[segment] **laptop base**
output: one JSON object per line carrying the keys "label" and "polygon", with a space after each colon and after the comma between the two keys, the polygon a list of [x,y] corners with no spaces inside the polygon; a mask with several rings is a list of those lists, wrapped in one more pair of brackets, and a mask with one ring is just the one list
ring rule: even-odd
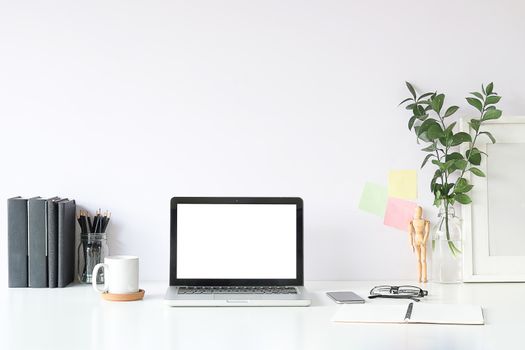
{"label": "laptop base", "polygon": [[177,286],[170,286],[167,290],[165,298],[165,304],[169,306],[178,307],[251,307],[274,306],[288,307],[293,306],[299,306],[303,307],[311,305],[311,301],[307,296],[304,287],[296,287],[299,293],[295,294],[179,294]]}

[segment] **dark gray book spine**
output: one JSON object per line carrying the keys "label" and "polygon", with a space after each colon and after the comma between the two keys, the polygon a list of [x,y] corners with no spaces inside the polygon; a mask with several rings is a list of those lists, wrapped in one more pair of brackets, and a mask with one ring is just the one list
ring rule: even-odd
{"label": "dark gray book spine", "polygon": [[56,288],[58,285],[58,204],[56,200],[49,200],[48,203],[47,217],[48,259],[48,286],[51,288]]}
{"label": "dark gray book spine", "polygon": [[7,204],[8,216],[7,220],[8,222],[8,287],[12,288],[19,287],[28,287],[28,227],[27,204],[27,199],[18,197],[9,199]]}
{"label": "dark gray book spine", "polygon": [[74,280],[75,234],[75,224],[76,206],[74,200],[70,200],[66,201],[58,202],[58,287],[60,288],[65,287]]}
{"label": "dark gray book spine", "polygon": [[47,200],[40,198],[32,198],[28,200],[28,233],[29,279],[29,287],[34,288],[43,288],[48,286],[47,261],[47,212],[46,214]]}

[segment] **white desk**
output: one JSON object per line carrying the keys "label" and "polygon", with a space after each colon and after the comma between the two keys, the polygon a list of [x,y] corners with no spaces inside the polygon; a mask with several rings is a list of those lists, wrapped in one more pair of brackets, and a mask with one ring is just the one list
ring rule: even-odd
{"label": "white desk", "polygon": [[[0,291],[0,349],[126,349],[287,349],[346,349],[447,349],[525,349],[525,284],[470,284],[450,285],[428,284],[429,295],[424,302],[439,303],[469,303],[483,305],[486,326],[339,324],[329,321],[338,307],[323,294],[331,290],[352,290],[365,297],[369,289],[380,282],[310,282],[306,284],[313,296],[313,306],[304,308],[169,308],[162,303],[167,282],[144,283],[140,286],[146,290],[146,299],[140,302],[118,303],[104,301],[88,286],[75,286],[63,289],[4,289]],[[366,302],[389,303],[396,301],[374,300]]]}

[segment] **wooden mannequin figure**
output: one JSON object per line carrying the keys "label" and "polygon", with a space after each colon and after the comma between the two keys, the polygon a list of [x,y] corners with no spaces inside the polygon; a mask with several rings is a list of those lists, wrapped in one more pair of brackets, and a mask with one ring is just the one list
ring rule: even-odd
{"label": "wooden mannequin figure", "polygon": [[416,207],[413,219],[408,226],[410,244],[411,244],[413,250],[416,254],[418,262],[418,278],[419,282],[427,282],[427,274],[426,251],[426,245],[428,238],[430,230],[430,225],[429,221],[422,218],[423,213],[422,209],[420,206]]}

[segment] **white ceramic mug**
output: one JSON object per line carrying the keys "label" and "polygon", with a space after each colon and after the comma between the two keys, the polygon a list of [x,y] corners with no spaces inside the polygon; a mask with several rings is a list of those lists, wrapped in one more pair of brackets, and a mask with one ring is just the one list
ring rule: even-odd
{"label": "white ceramic mug", "polygon": [[[95,290],[102,293],[107,292],[114,294],[128,294],[138,292],[139,288],[138,284],[139,276],[139,258],[135,256],[128,256],[123,255],[119,256],[109,256],[104,258],[104,263],[99,263],[94,267],[92,275],[92,285]],[[102,289],[99,288],[96,282],[98,273],[101,267],[104,269],[104,285]]]}

